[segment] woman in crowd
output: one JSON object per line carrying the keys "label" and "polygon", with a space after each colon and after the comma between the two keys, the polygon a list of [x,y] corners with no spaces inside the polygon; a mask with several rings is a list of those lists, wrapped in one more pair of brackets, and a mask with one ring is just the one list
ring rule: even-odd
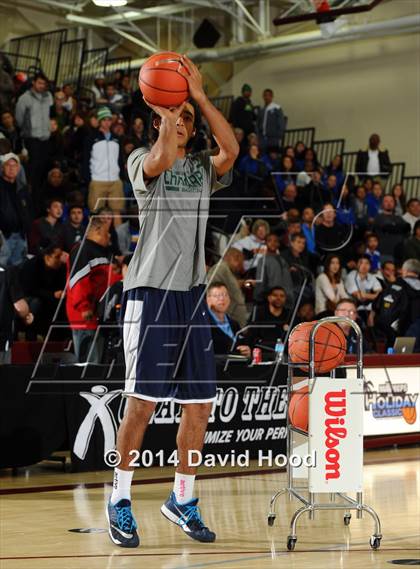
{"label": "woman in crowd", "polygon": [[325,260],[324,271],[316,278],[315,293],[315,311],[318,316],[322,313],[333,313],[338,302],[342,299],[348,296],[344,287],[344,283],[341,276],[341,263],[340,258],[336,255],[328,255]]}
{"label": "woman in crowd", "polygon": [[395,215],[401,216],[405,213],[406,207],[406,199],[403,187],[401,184],[395,184],[393,187],[391,192],[394,198],[395,202],[395,212],[394,210]]}

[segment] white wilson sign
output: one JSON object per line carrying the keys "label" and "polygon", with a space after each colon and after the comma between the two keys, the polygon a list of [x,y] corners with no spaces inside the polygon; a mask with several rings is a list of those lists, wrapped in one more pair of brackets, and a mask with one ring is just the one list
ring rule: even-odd
{"label": "white wilson sign", "polygon": [[327,376],[315,379],[309,401],[309,453],[316,452],[316,466],[309,468],[309,492],[341,492],[362,491],[363,461],[363,385],[361,380],[354,379],[332,379]]}

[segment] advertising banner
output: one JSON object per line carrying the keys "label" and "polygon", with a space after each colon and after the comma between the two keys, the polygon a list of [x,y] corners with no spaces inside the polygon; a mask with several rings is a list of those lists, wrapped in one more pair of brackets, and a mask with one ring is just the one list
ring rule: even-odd
{"label": "advertising banner", "polygon": [[318,377],[312,384],[309,397],[309,453],[316,457],[315,465],[308,469],[309,475],[309,492],[343,492],[362,491],[363,459],[363,386],[362,381],[355,378],[339,379],[332,380],[327,377]]}

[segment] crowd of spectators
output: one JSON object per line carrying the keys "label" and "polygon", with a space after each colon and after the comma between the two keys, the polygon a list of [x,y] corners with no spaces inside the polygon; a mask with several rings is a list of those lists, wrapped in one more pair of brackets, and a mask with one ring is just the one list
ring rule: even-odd
{"label": "crowd of spectators", "polygon": [[[253,105],[251,85],[243,85],[241,96],[233,101],[229,118],[240,147],[232,186],[220,193],[236,202],[223,222],[210,220],[207,234],[208,298],[209,313],[214,324],[216,352],[234,350],[249,358],[252,346],[264,344],[272,348],[279,339],[285,339],[292,315],[295,323],[333,314],[344,301],[356,307],[356,315],[374,348],[378,340],[390,346],[397,335],[420,335],[420,201],[416,197],[406,200],[401,183],[384,193],[391,167],[389,153],[381,147],[378,134],[371,134],[366,150],[359,150],[355,174],[346,175],[341,155],[334,156],[329,164],[320,164],[315,151],[299,140],[293,147],[282,144],[288,119],[270,88],[262,91],[261,105]],[[119,71],[111,79],[97,78],[92,86],[94,104],[89,107],[68,84],[53,86],[41,72],[19,87],[0,117],[0,303],[6,307],[1,316],[0,353],[4,361],[10,361],[10,345],[18,338],[40,340],[51,334],[50,323],[68,324],[57,328],[56,335],[73,339],[73,348],[78,360],[101,361],[103,338],[97,327],[112,313],[105,304],[112,295],[114,310],[118,303],[110,292],[119,282],[139,239],[138,211],[126,170],[127,157],[135,148],[152,146],[150,114],[138,90],[132,91],[130,77]],[[210,149],[215,144],[203,123],[192,142],[191,151]],[[253,206],[247,209],[238,197],[251,199]],[[220,213],[216,195],[210,213]]]}

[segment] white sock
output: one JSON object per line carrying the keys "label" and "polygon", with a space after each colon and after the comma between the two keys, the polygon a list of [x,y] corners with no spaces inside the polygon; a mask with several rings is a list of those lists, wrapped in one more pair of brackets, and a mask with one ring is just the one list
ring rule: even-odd
{"label": "white sock", "polygon": [[184,504],[190,501],[193,497],[193,492],[195,479],[195,475],[191,475],[183,474],[176,472],[175,475],[174,486],[173,490],[177,503]]}
{"label": "white sock", "polygon": [[134,472],[134,470],[130,471],[115,468],[114,471],[113,487],[113,491],[111,497],[111,503],[114,505],[122,499],[131,500],[131,484]]}

